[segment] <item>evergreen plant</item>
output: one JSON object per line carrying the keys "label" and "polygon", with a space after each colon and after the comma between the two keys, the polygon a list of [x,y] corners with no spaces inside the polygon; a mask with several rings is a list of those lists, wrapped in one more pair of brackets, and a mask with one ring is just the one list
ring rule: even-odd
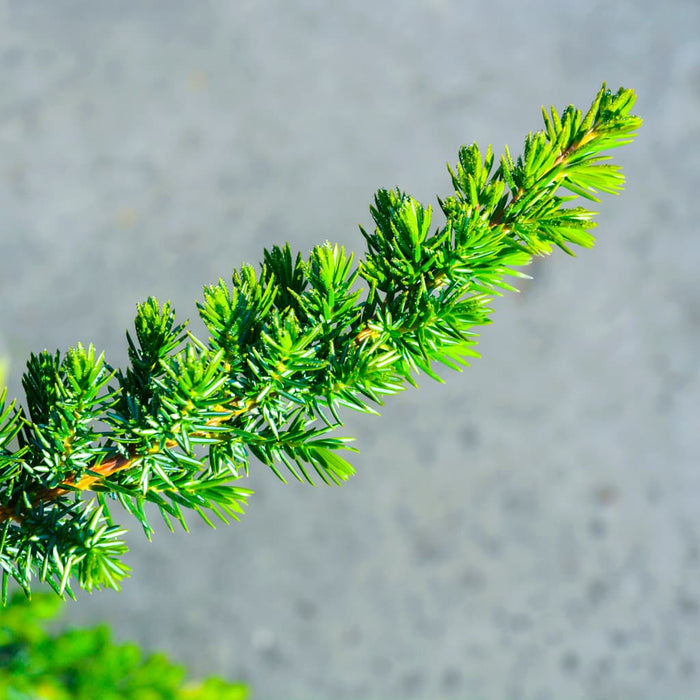
{"label": "evergreen plant", "polygon": [[432,210],[400,190],[379,190],[371,207],[374,230],[362,231],[368,251],[359,264],[341,247],[327,243],[315,247],[306,260],[287,245],[266,250],[260,270],[244,265],[230,280],[205,287],[198,309],[210,335],[205,341],[189,333],[170,305],[150,298],[137,306],[134,333],[127,333],[129,367],[116,369],[92,345],[30,355],[23,378],[26,405],[0,397],[0,558],[3,603],[12,579],[29,595],[34,581],[47,582],[60,595],[73,596],[73,585],[89,591],[103,587],[118,588],[129,570],[123,562],[125,529],[114,520],[119,507],[134,516],[150,539],[152,530],[144,505],[154,503],[170,529],[175,522],[187,529],[184,511],[194,511],[206,521],[238,519],[252,491],[241,486],[252,455],[284,482],[285,474],[310,483],[341,484],[355,472],[342,453],[352,450],[348,438],[330,434],[342,425],[341,408],[374,414],[386,397],[402,391],[421,372],[441,382],[435,364],[460,371],[475,354],[476,327],[489,322],[489,301],[504,290],[514,291],[508,277],[526,277],[519,269],[557,247],[572,254],[571,246],[592,247],[593,211],[571,203],[579,198],[598,202],[597,193],[619,193],[625,178],[602,152],[629,143],[642,121],[630,113],[636,97],[631,89],[610,92],[604,84],[588,111],[543,109],[544,130],[526,136],[523,154],[514,159],[507,148],[498,162],[490,146],[484,153],[474,144],[460,148],[457,165],[449,170],[454,191],[438,201],[445,223],[432,226]]}

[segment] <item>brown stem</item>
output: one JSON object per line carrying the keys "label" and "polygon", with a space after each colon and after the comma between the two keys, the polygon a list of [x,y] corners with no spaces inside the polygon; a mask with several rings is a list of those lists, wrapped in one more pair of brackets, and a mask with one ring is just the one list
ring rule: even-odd
{"label": "brown stem", "polygon": [[[555,160],[549,172],[553,170],[566,160],[573,152],[594,138],[595,134],[595,129],[590,129],[577,141],[573,143],[565,150],[560,153]],[[526,190],[521,186],[509,202],[501,208],[496,211],[491,219],[490,223],[492,227],[502,224],[506,210],[516,204]]]}
{"label": "brown stem", "polygon": [[[117,455],[90,467],[89,472],[78,478],[74,475],[67,477],[59,487],[41,489],[34,494],[34,504],[51,501],[61,496],[76,490],[84,491],[89,490],[95,483],[103,480],[116,473],[130,468],[138,458],[131,450],[129,456]],[[0,506],[0,523],[12,519],[19,523],[24,520],[24,516],[16,511],[17,501],[15,500],[4,506]],[[212,427],[219,425],[225,420],[242,414],[254,407],[255,402],[248,402],[244,407],[233,411],[228,410],[227,415],[211,419],[205,425]],[[172,447],[177,444],[175,440],[170,440],[166,442],[166,447]],[[195,433],[199,435],[204,433]],[[226,410],[222,407],[217,407]]]}
{"label": "brown stem", "polygon": [[[93,484],[115,473],[129,468],[135,460],[135,456],[125,457],[121,455],[117,455],[89,469],[91,474],[85,474],[76,480],[75,476],[69,476],[62,485],[51,489],[46,488],[35,492],[35,502],[45,502],[53,500],[74,490],[89,490]],[[15,508],[16,502],[0,507],[0,523],[10,518],[21,523],[24,518],[21,514],[17,513]]]}

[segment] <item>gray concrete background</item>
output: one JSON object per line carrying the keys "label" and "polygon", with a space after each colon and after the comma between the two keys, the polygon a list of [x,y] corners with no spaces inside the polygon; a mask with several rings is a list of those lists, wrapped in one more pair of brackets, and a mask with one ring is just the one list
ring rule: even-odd
{"label": "gray concrete background", "polygon": [[167,651],[200,675],[215,673],[251,682],[256,699],[700,698],[700,471],[697,464],[700,316],[698,215],[700,112],[700,5],[695,1],[490,2],[420,1],[110,2],[1,0],[0,5],[0,214],[2,225],[0,336],[12,360],[10,390],[17,395],[22,365],[29,351],[93,341],[117,365],[125,360],[124,330],[131,325],[135,304],[150,294],[173,301],[181,318],[192,317],[202,288],[246,261],[257,265],[263,247],[286,241],[304,252],[325,238],[362,252],[357,223],[369,224],[368,205],[375,188],[400,186],[427,202],[450,187],[444,165],[466,141],[518,148],[526,131],[540,128],[540,104],[587,106],[601,82],[636,88],[645,124],[636,144],[615,154],[629,178],[625,194],[599,204],[599,244],[575,260],[560,255],[536,265],[521,294],[498,300],[493,325],[483,333],[481,360],[443,386],[428,381],[387,403],[381,418],[348,417],[346,434],[358,436],[357,477],[341,489],[282,484],[258,466],[248,482],[257,492],[242,523],[211,531],[193,519],[191,534],[159,532],[151,545],[134,529],[129,560],[135,571],[122,592],[83,596],[67,610],[71,623],[112,622],[118,637]]}

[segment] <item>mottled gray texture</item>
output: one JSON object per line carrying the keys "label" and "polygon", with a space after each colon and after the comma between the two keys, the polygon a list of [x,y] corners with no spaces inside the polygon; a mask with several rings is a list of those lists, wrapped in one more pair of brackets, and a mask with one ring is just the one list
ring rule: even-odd
{"label": "mottled gray texture", "polygon": [[193,316],[201,288],[244,262],[258,263],[263,247],[286,241],[303,251],[326,239],[363,251],[356,222],[369,223],[368,205],[375,188],[399,186],[428,202],[449,189],[444,164],[465,141],[518,148],[526,131],[540,127],[539,104],[588,104],[602,80],[636,89],[645,125],[636,144],[615,154],[628,176],[627,191],[600,204],[600,243],[574,260],[559,254],[534,266],[522,293],[497,301],[494,325],[483,332],[482,359],[443,386],[428,381],[389,402],[380,418],[348,416],[347,434],[359,436],[358,475],[341,490],[281,483],[258,467],[249,480],[257,492],[242,523],[210,531],[192,518],[191,534],[159,532],[150,545],[134,529],[129,560],[135,571],[122,592],[84,596],[66,612],[71,622],[111,621],[119,638],[166,650],[200,674],[218,673],[251,681],[256,699],[699,698],[700,690],[700,477],[697,461],[700,320],[698,210],[700,151],[700,5],[692,0],[592,2],[336,1],[105,2],[0,0],[0,148],[2,229],[0,336],[13,361],[10,389],[18,394],[20,368],[29,351],[93,341],[116,364],[126,358],[124,336],[137,302],[152,294],[173,300],[181,317]]}

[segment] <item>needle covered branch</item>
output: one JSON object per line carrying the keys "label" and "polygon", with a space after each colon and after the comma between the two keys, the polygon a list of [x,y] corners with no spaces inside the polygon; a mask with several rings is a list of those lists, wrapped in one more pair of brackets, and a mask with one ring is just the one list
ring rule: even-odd
{"label": "needle covered branch", "polygon": [[619,167],[601,153],[630,142],[642,121],[629,113],[636,99],[632,90],[610,91],[603,85],[586,114],[572,107],[544,112],[544,130],[526,136],[523,153],[514,160],[507,148],[498,162],[490,146],[484,153],[475,144],[461,147],[456,166],[448,169],[454,191],[439,202],[445,224],[432,224],[432,210],[401,190],[379,190],[371,207],[374,230],[362,231],[368,250],[358,264],[344,248],[326,243],[313,249],[306,260],[285,246],[265,250],[260,270],[244,265],[230,280],[205,287],[198,309],[210,336],[199,340],[177,321],[170,305],[151,298],[138,305],[134,333],[127,334],[129,367],[114,368],[90,346],[30,356],[23,378],[25,406],[0,396],[0,560],[3,602],[12,579],[29,594],[34,580],[46,582],[60,595],[73,595],[73,589],[118,588],[129,568],[121,561],[126,549],[116,517],[120,509],[135,517],[149,538],[153,532],[144,505],[154,503],[171,529],[175,522],[186,528],[185,511],[194,511],[208,523],[238,519],[252,491],[241,486],[252,455],[280,478],[340,485],[355,472],[347,458],[350,438],[335,436],[344,408],[370,413],[388,397],[405,389],[420,372],[440,381],[438,364],[460,371],[475,354],[476,328],[489,322],[489,300],[512,287],[508,278],[524,276],[519,269],[555,248],[592,247],[593,212],[572,202],[620,192],[625,181]]}

